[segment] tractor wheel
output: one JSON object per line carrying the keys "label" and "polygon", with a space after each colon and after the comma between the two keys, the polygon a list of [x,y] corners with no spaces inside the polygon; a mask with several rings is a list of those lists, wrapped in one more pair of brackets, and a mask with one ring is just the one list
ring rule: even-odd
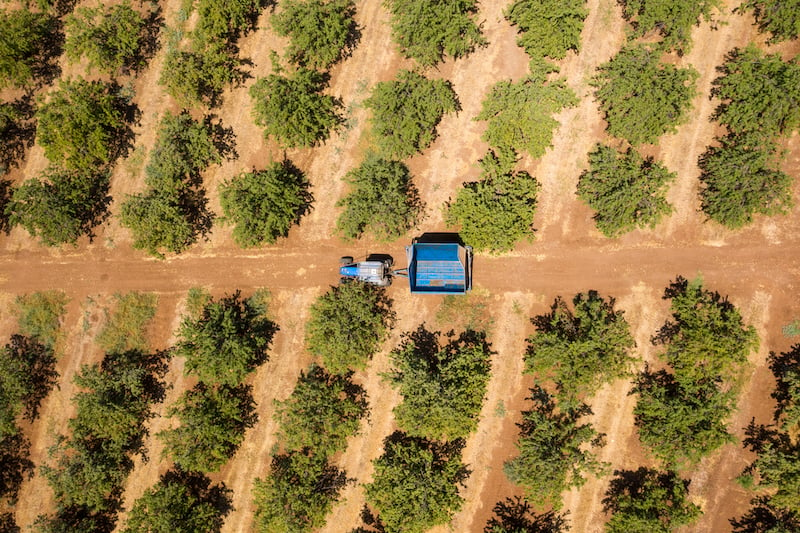
{"label": "tractor wheel", "polygon": [[340,265],[347,265],[353,263],[353,259],[354,260],[352,256],[344,256],[340,258]]}

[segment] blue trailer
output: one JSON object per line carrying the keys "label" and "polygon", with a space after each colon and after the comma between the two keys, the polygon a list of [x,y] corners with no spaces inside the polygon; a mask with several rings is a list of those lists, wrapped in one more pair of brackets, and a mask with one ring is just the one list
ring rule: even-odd
{"label": "blue trailer", "polygon": [[452,242],[420,242],[416,241],[411,245],[406,247],[406,252],[408,263],[408,268],[395,271],[395,275],[408,276],[411,293],[430,294],[464,294],[472,289],[472,267],[473,255],[471,247]]}

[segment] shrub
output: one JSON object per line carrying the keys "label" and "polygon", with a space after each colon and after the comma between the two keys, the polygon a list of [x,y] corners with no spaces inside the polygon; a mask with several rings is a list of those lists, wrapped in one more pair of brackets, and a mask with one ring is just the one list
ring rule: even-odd
{"label": "shrub", "polygon": [[585,0],[516,0],[503,14],[512,25],[517,26],[519,35],[516,43],[525,49],[526,53],[533,57],[546,56],[555,59],[563,59],[569,50],[579,51],[581,35],[584,21],[588,13]]}
{"label": "shrub", "polygon": [[114,294],[115,308],[113,313],[106,312],[106,322],[95,339],[96,343],[105,351],[109,353],[119,353],[133,350],[148,351],[147,327],[155,315],[159,296],[154,293],[131,292],[126,294]]}
{"label": "shrub", "polygon": [[644,36],[652,31],[657,31],[663,38],[663,46],[668,49],[675,49],[681,55],[691,49],[691,27],[699,24],[701,18],[707,21],[712,21],[711,15],[713,10],[722,10],[722,2],[718,0],[619,0],[623,8],[623,17],[633,24],[633,36],[638,37]]}
{"label": "shrub", "polygon": [[34,338],[48,347],[54,347],[58,338],[62,318],[69,300],[62,291],[51,290],[36,292],[29,294],[21,295],[16,298],[14,312],[17,317],[19,330],[23,335]]}
{"label": "shrub", "polygon": [[235,47],[220,40],[213,39],[207,41],[199,40],[185,50],[175,46],[170,47],[166,54],[159,82],[172,97],[182,106],[191,107],[199,105],[213,107],[220,105],[222,92],[229,86],[239,84],[247,77],[246,72],[241,67],[246,63],[237,57]]}
{"label": "shrub", "polygon": [[217,40],[233,42],[243,33],[255,28],[256,23],[262,7],[275,2],[268,0],[238,0],[234,1],[218,0],[199,0],[197,7],[199,17],[198,26],[203,38],[209,41]]}

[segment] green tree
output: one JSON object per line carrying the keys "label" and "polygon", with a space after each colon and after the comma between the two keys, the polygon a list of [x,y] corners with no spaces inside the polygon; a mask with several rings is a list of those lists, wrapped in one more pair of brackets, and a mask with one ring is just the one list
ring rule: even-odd
{"label": "green tree", "polygon": [[255,516],[255,530],[260,533],[306,533],[319,528],[324,524],[326,516],[348,481],[345,473],[327,462],[326,458],[304,451],[293,451],[288,453],[273,456],[270,475],[265,479],[256,479],[254,490]]}
{"label": "green tree", "polygon": [[672,208],[665,198],[669,185],[677,175],[650,157],[644,158],[631,146],[623,155],[612,148],[598,143],[593,151],[589,153],[589,168],[580,175],[577,188],[577,196],[596,212],[593,218],[599,230],[607,237],[616,237],[623,233],[634,229],[647,227],[654,228],[664,217],[672,212]]}
{"label": "green tree", "polygon": [[477,250],[493,253],[501,253],[511,251],[520,240],[534,240],[533,222],[540,185],[537,180],[525,171],[512,171],[516,158],[513,152],[497,155],[491,150],[480,162],[482,168],[481,181],[467,182],[457,191],[455,200],[446,202],[445,221],[448,226],[460,226],[460,236]]}
{"label": "green tree", "polygon": [[699,24],[701,18],[707,21],[712,22],[712,12],[716,10],[721,11],[723,7],[721,0],[619,0],[623,8],[623,17],[633,25],[633,37],[642,37],[653,31],[657,31],[663,38],[663,46],[667,49],[675,49],[681,55],[689,51],[691,47],[691,31],[692,27]]}
{"label": "green tree", "polygon": [[384,525],[386,533],[421,533],[435,526],[449,523],[453,516],[463,505],[464,501],[458,492],[459,486],[464,484],[470,473],[460,459],[464,441],[460,439],[450,442],[438,443],[396,432],[385,439],[383,455],[373,462],[375,470],[373,481],[364,487],[367,504],[378,512]]}
{"label": "green tree", "polygon": [[350,283],[332,287],[329,291],[318,298],[310,308],[310,318],[306,327],[306,344],[310,352],[320,358],[327,371],[336,374],[345,374],[351,370],[363,370],[371,357],[375,353],[386,338],[395,321],[395,314],[391,308],[393,302],[382,287],[359,283]]}
{"label": "green tree", "polygon": [[593,450],[604,445],[604,435],[597,433],[589,423],[579,424],[579,419],[592,413],[588,405],[580,403],[562,409],[557,407],[555,398],[536,385],[531,391],[532,410],[522,412],[523,421],[517,424],[520,429],[520,435],[517,445],[520,455],[505,463],[504,470],[510,481],[521,486],[526,498],[540,508],[550,505],[555,511],[562,507],[561,492],[585,484],[585,474],[603,475],[607,466],[595,457]]}
{"label": "green tree", "polygon": [[752,222],[754,215],[759,214],[768,216],[787,213],[793,205],[791,190],[793,178],[779,169],[782,158],[775,143],[759,133],[728,134],[720,140],[720,146],[709,147],[699,160],[701,188],[700,193],[702,210],[708,218],[732,229],[738,229]]}
{"label": "green tree", "polygon": [[193,373],[203,382],[210,384],[222,384],[233,386],[240,384],[250,373],[267,360],[268,356],[267,351],[278,328],[276,324],[265,317],[260,309],[248,300],[242,299],[239,291],[218,300],[208,300],[199,318],[186,317],[181,324],[175,354],[186,358],[185,373]]}
{"label": "green tree", "polygon": [[263,6],[274,3],[269,0],[238,0],[234,1],[218,0],[198,0],[197,11],[199,16],[198,27],[204,38],[210,40],[225,40],[233,42],[242,34],[255,28],[258,17]]}
{"label": "green tree", "polygon": [[288,160],[271,164],[266,170],[243,173],[219,186],[220,200],[224,215],[220,222],[234,224],[233,237],[237,244],[245,248],[274,243],[280,237],[287,237],[291,227],[300,222],[301,217],[309,211],[313,197],[308,190],[309,185],[303,173]]}
{"label": "green tree", "polygon": [[793,433],[800,427],[800,344],[796,344],[787,352],[778,355],[772,352],[768,359],[770,368],[776,380],[776,386],[771,396],[775,399],[777,404],[774,417],[775,421],[784,432]]}
{"label": "green tree", "polygon": [[793,533],[800,530],[800,514],[773,505],[768,496],[760,496],[753,499],[751,503],[752,507],[742,517],[729,519],[734,533]]}
{"label": "green tree", "polygon": [[331,375],[319,366],[313,364],[306,372],[302,372],[293,392],[286,400],[276,403],[277,418],[280,426],[280,441],[287,451],[300,451],[306,448],[312,450],[315,455],[327,457],[346,449],[347,438],[357,434],[362,420],[368,413],[366,393],[362,387],[352,382],[352,372],[342,375]]}
{"label": "green tree", "polygon": [[57,45],[56,32],[58,25],[58,19],[43,13],[34,13],[24,9],[7,11],[0,8],[0,90],[9,87],[23,88],[29,86],[37,78],[47,78],[54,70],[53,60],[61,53]]}
{"label": "green tree", "polygon": [[165,87],[166,92],[181,105],[187,107],[200,106],[215,107],[221,104],[221,95],[228,86],[241,84],[247,77],[246,71],[242,69],[246,62],[238,58],[236,48],[220,39],[196,40],[186,49],[181,49],[177,44],[168,48],[158,83]]}
{"label": "green tree", "polygon": [[480,411],[485,397],[491,369],[490,357],[492,353],[483,333],[468,331],[461,333],[458,337],[448,336],[446,344],[440,342],[441,333],[428,331],[422,324],[416,331],[406,334],[401,345],[390,354],[394,368],[384,376],[403,396],[403,402],[393,408],[398,427],[410,436],[426,438],[432,440],[450,440],[466,437],[477,428]]}
{"label": "green tree", "polygon": [[43,291],[17,296],[14,305],[14,313],[17,317],[19,330],[21,334],[35,339],[53,349],[58,339],[60,326],[64,315],[66,306],[69,300],[62,291],[51,290]]}
{"label": "green tree", "polygon": [[505,17],[512,25],[517,26],[520,35],[517,40],[517,44],[525,49],[526,53],[533,57],[545,56],[555,59],[563,59],[569,50],[579,51],[584,20],[588,14],[585,0],[516,0],[504,12]]}
{"label": "green tree", "polygon": [[325,142],[343,121],[340,115],[341,104],[339,100],[323,93],[328,84],[329,75],[301,67],[294,74],[287,76],[277,73],[258,79],[251,87],[249,93],[253,102],[252,113],[256,124],[265,128],[264,135],[268,140],[271,135],[280,143],[289,148],[304,147],[311,147]]}
{"label": "green tree", "polygon": [[27,180],[15,189],[11,198],[5,209],[10,224],[23,226],[29,234],[40,239],[41,243],[47,246],[57,246],[65,244],[76,244],[81,236],[86,235],[90,241],[94,238],[94,229],[105,221],[109,215],[108,209],[111,199],[109,194],[110,172],[106,170],[87,169],[67,170],[50,166],[40,177]]}
{"label": "green tree", "polygon": [[128,516],[128,521],[122,529],[122,533],[215,533],[221,530],[225,516],[232,510],[231,501],[231,490],[222,485],[211,485],[211,481],[203,475],[172,470],[162,475],[158,484],[146,490],[142,496],[136,500]]}
{"label": "green tree", "polygon": [[494,515],[487,523],[484,529],[484,533],[564,533],[569,529],[564,514],[558,514],[551,510],[542,514],[536,514],[532,512],[530,503],[526,500],[517,496],[516,498],[511,498],[498,502],[493,509]]}
{"label": "green tree", "polygon": [[788,40],[796,39],[800,33],[800,1],[796,0],[746,0],[735,10],[741,13],[747,10],[752,10],[757,24],[761,33],[771,32],[771,36],[767,43],[772,44]]}
{"label": "green tree", "polygon": [[285,54],[293,63],[315,69],[327,69],[347,55],[354,48],[358,38],[358,27],[354,17],[356,10],[353,0],[289,0],[281,4],[282,10],[272,17],[272,26],[277,34],[291,39]]}
{"label": "green tree", "polygon": [[536,374],[537,380],[550,379],[554,381],[558,390],[557,398],[562,405],[574,405],[580,396],[591,397],[604,383],[627,376],[634,359],[630,354],[635,344],[623,311],[614,309],[615,299],[603,299],[596,291],[577,294],[573,299],[574,312],[563,299],[557,297],[549,313],[533,317],[532,322],[538,331],[529,338],[525,356],[526,372]]}
{"label": "green tree", "polygon": [[758,456],[745,470],[740,478],[748,488],[768,489],[770,494],[770,504],[800,515],[800,442],[787,432],[768,426],[755,424],[754,419],[745,430],[744,445]]}
{"label": "green tree", "polygon": [[548,81],[546,77],[549,69],[537,67],[534,72],[517,82],[501,81],[496,83],[482,104],[482,110],[474,119],[488,121],[487,128],[482,138],[495,148],[501,151],[512,149],[517,152],[525,152],[533,158],[541,157],[552,144],[553,133],[560,123],[552,117],[564,109],[577,105],[578,99],[572,90],[565,85],[563,79]]}
{"label": "green tree", "polygon": [[0,436],[17,433],[16,419],[19,414],[23,414],[24,418],[32,422],[37,417],[40,404],[57,382],[59,375],[55,367],[56,360],[52,349],[34,338],[13,334],[8,342],[0,351],[0,403],[3,414],[0,418]]}
{"label": "green tree", "polygon": [[474,17],[478,10],[476,0],[385,0],[385,4],[391,14],[392,37],[402,55],[415,60],[424,67],[433,66],[444,60],[446,55],[456,59],[468,55],[478,47],[486,46],[487,42],[482,34],[481,27],[474,22]]}
{"label": "green tree", "polygon": [[416,225],[421,215],[424,205],[414,184],[408,167],[400,161],[389,160],[370,154],[359,167],[347,173],[344,179],[350,186],[350,192],[336,203],[337,207],[345,207],[337,221],[336,228],[338,233],[347,240],[357,239],[366,233],[371,234],[379,241],[389,242],[401,237]]}
{"label": "green tree", "polygon": [[724,64],[718,68],[721,75],[712,82],[711,95],[722,101],[711,117],[723,124],[733,133],[756,132],[766,137],[793,132],[800,124],[800,64],[795,60],[784,62],[778,54],[766,54],[758,49],[753,43],[742,49],[737,47],[727,55]]}
{"label": "green tree", "polygon": [[[0,102],[0,177],[12,168],[16,167],[24,157],[26,149],[30,147],[33,143],[36,128],[35,123],[32,119],[34,114],[34,108],[28,95],[10,102]],[[8,231],[7,221],[3,220],[5,206],[12,192],[9,180],[0,180],[0,231]]]}
{"label": "green tree", "polygon": [[662,50],[642,44],[626,46],[609,61],[600,66],[590,84],[596,88],[595,95],[605,116],[610,134],[627,140],[634,145],[657,142],[659,136],[676,131],[677,126],[687,121],[693,98],[696,94],[695,84],[699,74],[692,68],[677,68],[673,65],[661,62]]}
{"label": "green tree", "polygon": [[[364,105],[372,111],[371,121],[376,144],[381,155],[388,158],[402,159],[423,151],[437,138],[436,128],[445,114],[459,111],[460,107],[457,96],[449,81],[441,79],[429,79],[418,73],[402,69],[395,80],[377,83],[373,88],[371,95],[364,101]],[[454,5],[460,2],[449,2]]]}
{"label": "green tree", "polygon": [[641,467],[635,471],[615,471],[615,477],[611,482],[603,502],[605,512],[612,516],[605,526],[608,533],[670,533],[680,527],[692,524],[702,513],[701,509],[687,498],[689,481],[681,479],[672,471],[662,472],[657,470]]}
{"label": "green tree", "polygon": [[106,312],[106,322],[95,338],[95,342],[107,353],[118,353],[135,350],[143,352],[148,351],[147,327],[152,321],[156,313],[158,298],[157,293],[146,293],[134,291],[126,294],[116,293],[114,297],[115,307],[113,313]]}
{"label": "green tree", "polygon": [[171,407],[167,412],[167,416],[177,416],[181,423],[178,428],[162,431],[158,435],[164,442],[164,457],[171,457],[180,468],[187,471],[208,472],[218,471],[235,453],[244,439],[246,430],[254,425],[258,418],[251,392],[252,387],[248,385],[210,387],[201,382],[184,394],[175,406]]}

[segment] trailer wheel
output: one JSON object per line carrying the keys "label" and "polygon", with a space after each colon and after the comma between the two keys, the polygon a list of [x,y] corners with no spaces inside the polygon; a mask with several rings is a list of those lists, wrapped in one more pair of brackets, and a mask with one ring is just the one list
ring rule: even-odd
{"label": "trailer wheel", "polygon": [[354,258],[351,256],[344,256],[340,258],[340,265],[347,265],[353,263]]}

